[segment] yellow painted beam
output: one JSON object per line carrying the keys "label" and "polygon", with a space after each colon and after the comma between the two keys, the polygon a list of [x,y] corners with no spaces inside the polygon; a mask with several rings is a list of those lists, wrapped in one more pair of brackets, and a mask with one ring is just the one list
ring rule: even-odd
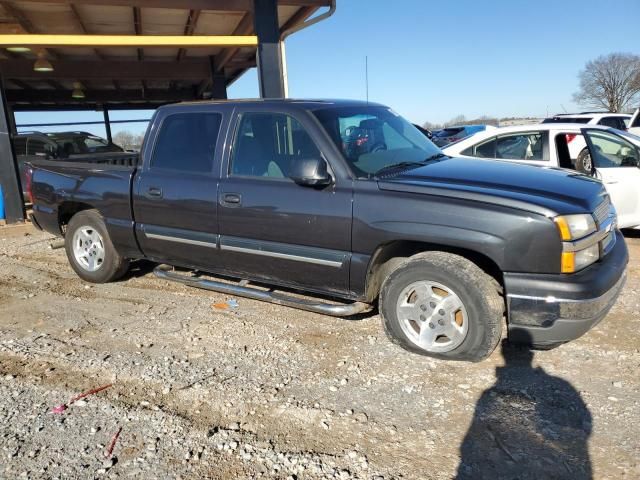
{"label": "yellow painted beam", "polygon": [[91,47],[95,48],[104,47],[186,47],[190,48],[220,46],[225,47],[234,47],[257,46],[257,35],[213,35],[209,36],[201,35],[185,36],[173,35],[74,35],[28,34],[5,34],[0,36],[0,46],[57,47]]}

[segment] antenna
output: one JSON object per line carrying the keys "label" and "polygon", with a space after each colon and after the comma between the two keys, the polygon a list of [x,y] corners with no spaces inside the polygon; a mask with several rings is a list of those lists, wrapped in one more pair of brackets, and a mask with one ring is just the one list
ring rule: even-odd
{"label": "antenna", "polygon": [[365,56],[365,83],[366,97],[366,101],[368,105],[369,99],[368,78],[368,56]]}
{"label": "antenna", "polygon": [[560,104],[560,105],[562,109],[565,113],[569,113],[568,112],[562,104]]}

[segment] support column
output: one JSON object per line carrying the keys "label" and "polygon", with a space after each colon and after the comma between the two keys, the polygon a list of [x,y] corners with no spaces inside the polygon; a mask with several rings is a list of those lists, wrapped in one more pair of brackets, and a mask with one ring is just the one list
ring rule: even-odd
{"label": "support column", "polygon": [[113,143],[112,139],[112,135],[108,107],[105,105],[103,105],[103,112],[104,122],[108,143],[111,144]]}
{"label": "support column", "polygon": [[24,221],[25,217],[24,204],[18,166],[16,160],[11,138],[15,124],[12,112],[7,103],[3,81],[0,76],[0,182],[4,199],[5,216],[7,223],[15,223]]}
{"label": "support column", "polygon": [[216,73],[216,62],[214,56],[210,56],[209,59],[210,63],[211,79],[212,84],[211,93],[211,98],[214,100],[220,99],[227,100],[226,78],[224,73],[224,69]]}
{"label": "support column", "polygon": [[254,28],[258,38],[257,59],[260,94],[261,98],[284,98],[285,94],[283,67],[280,45],[280,35],[277,12],[277,0],[254,0]]}

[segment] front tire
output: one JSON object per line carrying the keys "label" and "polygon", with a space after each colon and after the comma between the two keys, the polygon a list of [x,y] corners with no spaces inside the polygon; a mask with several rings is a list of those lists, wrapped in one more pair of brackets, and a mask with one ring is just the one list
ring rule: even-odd
{"label": "front tire", "polygon": [[489,356],[498,344],[501,336],[504,304],[494,280],[476,265],[464,257],[444,252],[426,252],[412,256],[400,264],[385,280],[381,289],[379,307],[385,331],[392,341],[408,351],[437,358],[478,362]]}
{"label": "front tire", "polygon": [[65,249],[70,265],[79,277],[86,281],[93,283],[105,283],[113,281],[123,276],[129,268],[129,261],[118,254],[113,245],[108,234],[103,218],[96,210],[85,210],[74,215],[69,222],[65,236]]}

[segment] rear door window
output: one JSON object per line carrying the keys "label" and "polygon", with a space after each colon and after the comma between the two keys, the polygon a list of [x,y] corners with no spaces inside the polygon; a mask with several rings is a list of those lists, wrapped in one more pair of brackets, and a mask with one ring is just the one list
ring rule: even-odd
{"label": "rear door window", "polygon": [[150,169],[165,169],[193,173],[210,173],[213,167],[216,145],[222,119],[222,115],[218,113],[202,112],[193,112],[189,113],[178,113],[167,116],[163,122],[156,143],[150,165]]}
{"label": "rear door window", "polygon": [[528,132],[499,136],[496,143],[496,154],[495,158],[501,159],[524,160],[543,160],[543,149],[544,139],[543,132]]}

